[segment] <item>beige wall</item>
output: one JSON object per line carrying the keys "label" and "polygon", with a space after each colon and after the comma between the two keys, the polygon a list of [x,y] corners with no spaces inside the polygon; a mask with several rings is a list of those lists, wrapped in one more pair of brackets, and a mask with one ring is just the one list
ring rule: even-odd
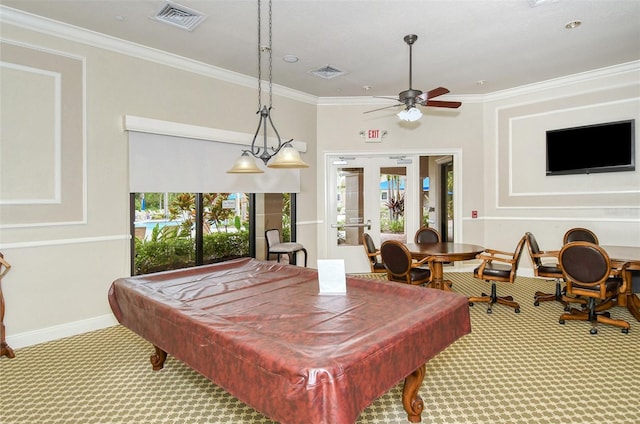
{"label": "beige wall", "polygon": [[[462,241],[511,250],[524,231],[534,231],[543,249],[557,248],[564,230],[575,225],[595,229],[603,244],[640,245],[640,171],[594,176],[572,176],[565,180],[545,178],[539,164],[543,130],[551,124],[561,126],[640,117],[638,102],[640,97],[639,64],[629,69],[625,68],[578,78],[481,97],[462,97],[463,107],[456,111],[430,111],[416,124],[400,124],[392,112],[362,113],[373,105],[329,103],[326,99],[309,100],[309,96],[276,90],[274,118],[283,137],[305,141],[309,147],[303,158],[313,166],[301,171],[301,192],[298,199],[298,240],[308,247],[311,267],[322,254],[325,242],[324,156],[329,153],[350,152],[388,152],[438,155],[451,150],[459,151],[461,187]],[[82,206],[73,206],[74,218],[83,207],[84,221],[74,224],[47,223],[48,216],[42,216],[43,225],[0,229],[0,248],[13,267],[2,282],[7,306],[5,318],[8,338],[13,348],[114,324],[106,294],[112,280],[129,274],[128,162],[127,135],[122,126],[122,117],[131,115],[252,134],[255,129],[256,90],[248,84],[218,80],[200,66],[166,66],[161,59],[114,52],[112,47],[98,46],[2,23],[2,38],[81,59],[85,65],[85,175],[75,183],[83,185],[86,197]],[[359,132],[370,128],[388,131],[381,144],[365,143]],[[479,210],[479,219],[471,219],[471,210]]]}
{"label": "beige wall", "polygon": [[[70,56],[84,63],[84,106],[72,110],[63,102],[63,113],[85,114],[85,147],[83,152],[62,146],[62,157],[75,156],[86,170],[68,183],[85,192],[84,201],[68,205],[66,213],[73,223],[43,213],[30,220],[0,220],[0,248],[13,268],[2,281],[6,305],[5,321],[8,340],[14,348],[115,323],[107,302],[107,291],[112,281],[130,273],[129,249],[128,158],[127,132],[123,130],[123,116],[131,115],[243,133],[253,134],[256,124],[256,87],[219,80],[208,75],[207,70],[189,71],[190,65],[165,66],[153,61],[13,26],[3,22],[1,40],[61,57]],[[274,88],[274,120],[282,136],[306,142],[309,150],[302,156],[308,163],[315,163],[316,106],[308,102],[280,96]],[[298,219],[310,223],[315,220],[315,169],[301,170]],[[298,235],[298,241],[314,236],[304,226]],[[7,181],[12,175],[3,175],[4,182],[17,185],[19,180]],[[3,106],[18,100],[3,98]],[[37,171],[27,175],[38,178]]]}
{"label": "beige wall", "polygon": [[[484,144],[484,201],[479,212],[484,219],[484,243],[499,248],[513,250],[519,236],[530,230],[534,235],[543,250],[553,250],[561,247],[563,233],[571,227],[586,227],[595,231],[601,244],[639,246],[640,242],[640,163],[639,138],[640,108],[640,71],[637,65],[630,67],[622,67],[603,76],[579,76],[565,81],[542,84],[519,95],[506,96],[485,102],[484,122],[486,133]],[[545,176],[545,130],[636,118],[636,170],[631,172],[607,173],[584,175]],[[602,150],[607,148],[606,140],[602,140]]]}

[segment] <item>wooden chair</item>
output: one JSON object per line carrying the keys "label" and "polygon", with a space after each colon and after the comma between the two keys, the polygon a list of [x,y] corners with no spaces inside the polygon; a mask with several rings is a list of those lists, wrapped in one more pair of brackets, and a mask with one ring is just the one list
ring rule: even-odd
{"label": "wooden chair", "polygon": [[362,237],[362,241],[365,252],[369,261],[370,267],[372,273],[386,273],[387,271],[382,261],[379,260],[380,256],[380,250],[376,247],[371,235],[367,233],[363,233]]}
{"label": "wooden chair", "polygon": [[387,280],[400,282],[415,285],[429,285],[432,281],[432,275],[429,269],[420,267],[433,259],[430,257],[426,257],[417,262],[413,260],[410,252],[404,244],[395,240],[387,240],[381,244],[380,251],[382,261],[387,271]]}
{"label": "wooden chair", "polygon": [[416,232],[414,236],[414,243],[437,243],[441,242],[441,236],[439,232],[435,229],[430,227],[420,227]]}
{"label": "wooden chair", "polygon": [[307,267],[307,250],[302,244],[294,242],[281,242],[280,230],[276,229],[269,229],[265,231],[265,237],[267,245],[267,261],[273,253],[277,256],[277,261],[280,262],[280,256],[284,254],[288,255],[290,265],[291,264],[296,264],[295,258],[296,252],[302,251],[304,254],[304,266]]}
{"label": "wooden chair", "polygon": [[533,266],[534,276],[548,279],[555,280],[556,284],[556,292],[552,294],[536,291],[534,295],[534,306],[539,306],[540,302],[549,301],[557,301],[562,302],[563,291],[562,291],[563,275],[558,263],[558,255],[559,251],[541,251],[535,237],[532,233],[528,232],[525,235],[529,253]]}
{"label": "wooden chair", "polygon": [[488,303],[487,313],[491,314],[493,305],[496,303],[514,308],[515,313],[520,313],[520,308],[518,303],[514,301],[512,296],[497,296],[496,282],[505,282],[514,283],[517,274],[517,270],[524,245],[527,237],[523,236],[518,243],[514,253],[491,249],[487,249],[482,253],[476,256],[477,259],[481,259],[482,263],[474,271],[474,277],[492,283],[491,290],[491,294],[482,293],[480,297],[469,297],[469,305],[473,306],[475,302],[479,302]]}
{"label": "wooden chair", "polygon": [[583,241],[578,241],[565,244],[559,253],[559,263],[566,281],[566,294],[588,298],[586,306],[582,309],[571,308],[569,312],[562,314],[559,319],[559,324],[565,324],[565,320],[575,320],[588,321],[592,322],[591,334],[597,334],[597,324],[602,323],[616,326],[621,328],[623,333],[628,333],[630,326],[629,322],[619,319],[613,319],[606,310],[615,305],[615,299],[618,295],[626,290],[626,285],[631,283],[627,280],[629,262],[621,264],[619,268],[614,269],[608,255],[604,249],[596,244]]}
{"label": "wooden chair", "polygon": [[11,347],[6,343],[5,327],[3,322],[5,310],[5,304],[3,295],[2,290],[2,279],[12,266],[4,259],[3,253],[0,253],[0,356],[6,356],[9,358],[14,358],[15,354]]}
{"label": "wooden chair", "polygon": [[579,241],[584,241],[589,242],[595,244],[599,244],[598,238],[594,232],[588,229],[584,228],[572,228],[565,233],[563,239],[563,245],[570,242]]}
{"label": "wooden chair", "polygon": [[[557,301],[562,304],[567,312],[569,309],[569,303],[563,299],[567,299],[566,290],[562,286],[564,281],[564,277],[558,261],[559,250],[553,251],[541,251],[533,234],[528,231],[525,235],[530,256],[533,264],[534,276],[544,278],[555,280],[556,284],[555,294],[545,293],[537,290],[534,295],[534,306],[539,306],[540,302],[549,301]],[[575,303],[586,304],[586,300],[572,297],[571,302]],[[542,259],[547,257],[547,260]]]}

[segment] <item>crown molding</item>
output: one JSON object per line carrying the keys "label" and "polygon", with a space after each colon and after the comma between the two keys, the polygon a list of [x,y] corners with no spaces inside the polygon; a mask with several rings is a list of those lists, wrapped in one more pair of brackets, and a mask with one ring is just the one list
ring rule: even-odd
{"label": "crown molding", "polygon": [[[0,5],[0,23],[7,24],[52,36],[107,50],[164,65],[253,89],[257,89],[257,79],[252,77],[163,51],[127,41],[114,37],[21,11]],[[305,103],[316,105],[318,97],[279,85],[273,84],[273,92],[277,95]]]}
{"label": "crown molding", "polygon": [[[257,88],[257,82],[255,78],[149,47],[140,45],[117,38],[56,21],[0,5],[0,23],[8,24],[49,35],[77,42],[161,64],[249,88]],[[564,86],[593,80],[615,75],[640,71],[640,61],[630,62],[576,74],[482,95],[456,95],[454,99],[468,103],[479,103],[500,100]],[[328,106],[337,105],[369,105],[388,104],[381,99],[368,96],[340,97],[318,97],[279,85],[273,84],[273,92],[278,95],[308,104]]]}

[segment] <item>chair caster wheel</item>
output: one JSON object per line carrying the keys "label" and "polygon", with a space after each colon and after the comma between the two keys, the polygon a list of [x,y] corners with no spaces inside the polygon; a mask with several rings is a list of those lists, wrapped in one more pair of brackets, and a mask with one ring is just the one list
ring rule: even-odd
{"label": "chair caster wheel", "polygon": [[567,312],[571,311],[570,310],[570,306],[568,305],[567,305],[564,307],[564,311]]}
{"label": "chair caster wheel", "polygon": [[539,301],[535,301],[534,304],[534,306],[539,306],[540,305]]}
{"label": "chair caster wheel", "polygon": [[623,328],[621,331],[622,333],[627,334],[629,333],[629,329],[627,328]]}
{"label": "chair caster wheel", "polygon": [[559,320],[559,324],[565,325],[563,324],[565,324],[565,320]]}
{"label": "chair caster wheel", "polygon": [[490,308],[487,309],[487,314],[492,314],[492,309]]}
{"label": "chair caster wheel", "polygon": [[471,307],[475,305],[474,304],[473,302],[469,302],[469,306]]}
{"label": "chair caster wheel", "polygon": [[608,318],[610,318],[610,313],[608,312],[604,312],[603,315],[604,316]]}
{"label": "chair caster wheel", "polygon": [[520,311],[521,313],[520,308],[515,308],[515,313],[520,313]]}
{"label": "chair caster wheel", "polygon": [[590,330],[590,334],[594,335],[597,334],[598,330],[597,332],[597,329],[593,328],[591,329]]}

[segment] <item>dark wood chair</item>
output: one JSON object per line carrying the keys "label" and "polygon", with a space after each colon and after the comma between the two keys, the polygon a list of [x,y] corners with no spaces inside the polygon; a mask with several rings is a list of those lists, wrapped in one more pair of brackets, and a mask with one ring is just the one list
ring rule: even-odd
{"label": "dark wood chair", "polygon": [[558,259],[558,255],[559,251],[541,251],[535,237],[530,231],[525,234],[529,254],[532,262],[534,274],[535,277],[545,278],[556,281],[556,286],[555,293],[552,294],[536,291],[534,295],[534,306],[539,306],[540,302],[551,301],[556,301],[561,302],[564,306],[568,305],[562,299],[563,294],[562,285],[564,280],[562,271],[559,266]]}
{"label": "dark wood chair", "polygon": [[563,239],[563,245],[570,242],[579,241],[584,241],[589,242],[595,244],[599,244],[598,238],[594,232],[590,230],[585,228],[580,228],[578,227],[570,229],[564,234]]}
{"label": "dark wood chair", "polygon": [[288,256],[290,264],[296,264],[296,260],[295,255],[301,251],[304,255],[304,266],[307,267],[307,250],[302,244],[294,242],[282,242],[279,229],[269,229],[265,231],[265,236],[267,247],[267,261],[271,255],[277,255],[277,261],[280,262],[281,255],[285,254]]}
{"label": "dark wood chair", "polygon": [[369,261],[370,267],[372,273],[386,273],[387,271],[385,267],[380,258],[380,250],[376,247],[371,235],[367,233],[363,233],[362,237],[362,241],[365,252]]}
{"label": "dark wood chair", "polygon": [[5,356],[9,358],[14,358],[15,354],[11,347],[6,343],[5,327],[3,322],[5,310],[5,306],[3,294],[2,289],[2,279],[12,266],[4,259],[3,253],[0,253],[0,356]]}
{"label": "dark wood chair", "polygon": [[[535,292],[533,296],[533,306],[540,306],[540,302],[556,301],[561,303],[567,312],[569,309],[569,303],[567,303],[566,289],[562,287],[564,280],[558,259],[559,250],[549,250],[547,251],[541,250],[535,237],[532,233],[529,232],[524,235],[527,239],[527,245],[533,266],[533,273],[536,277],[547,278],[556,282],[556,289],[555,293],[547,293],[539,291]],[[586,304],[586,300],[579,298],[571,298],[571,301],[575,303]]]}
{"label": "dark wood chair", "polygon": [[602,323],[616,326],[621,328],[623,333],[628,333],[630,326],[629,322],[619,319],[613,319],[606,310],[615,305],[615,298],[626,289],[626,285],[631,283],[627,280],[629,262],[620,264],[619,268],[613,268],[610,258],[604,249],[596,244],[583,241],[576,241],[564,245],[559,253],[559,261],[566,283],[566,296],[580,296],[587,299],[587,305],[581,309],[572,308],[560,316],[559,323],[564,325],[566,320],[574,320],[589,321],[593,324],[589,333],[597,335],[597,324]]}
{"label": "dark wood chair", "polygon": [[420,227],[416,232],[414,236],[414,243],[437,243],[441,242],[441,236],[439,232],[435,229],[430,227]]}
{"label": "dark wood chair", "polygon": [[380,251],[382,261],[387,271],[387,280],[400,282],[415,285],[429,285],[432,281],[432,272],[428,269],[420,266],[433,260],[431,257],[426,257],[417,262],[413,260],[410,252],[404,244],[395,240],[387,240],[381,244]]}
{"label": "dark wood chair", "polygon": [[492,283],[490,295],[483,293],[478,297],[469,297],[469,305],[472,306],[477,302],[488,303],[487,313],[491,314],[493,305],[497,303],[513,308],[516,313],[520,313],[520,307],[518,303],[514,301],[512,296],[497,296],[496,282],[503,282],[514,283],[517,273],[518,266],[526,239],[524,235],[518,243],[514,253],[492,249],[487,249],[475,257],[483,262],[474,271],[474,277]]}

